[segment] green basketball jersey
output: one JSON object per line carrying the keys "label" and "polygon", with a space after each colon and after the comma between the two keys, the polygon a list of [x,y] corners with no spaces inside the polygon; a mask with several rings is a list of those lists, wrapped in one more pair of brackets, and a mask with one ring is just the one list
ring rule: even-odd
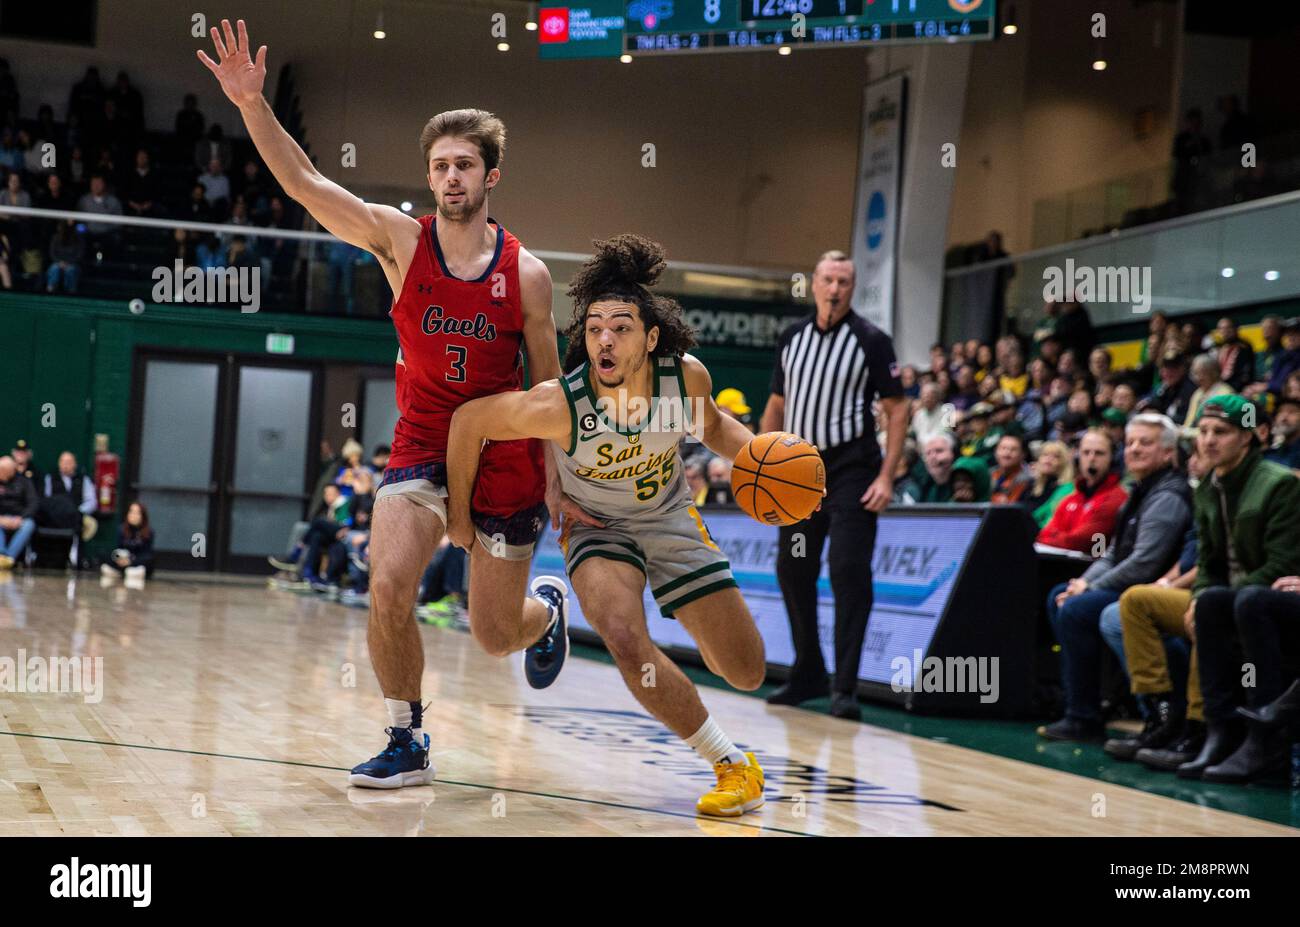
{"label": "green basketball jersey", "polygon": [[640,423],[633,429],[619,429],[616,420],[628,421],[626,414],[609,417],[596,401],[589,379],[589,364],[585,363],[560,380],[569,405],[572,427],[570,447],[556,446],[564,452],[557,460],[563,491],[587,512],[603,520],[637,518],[677,510],[691,504],[678,453],[679,443],[692,428],[691,413],[679,357],[651,357],[648,362],[654,364],[653,391],[644,410],[634,408]]}

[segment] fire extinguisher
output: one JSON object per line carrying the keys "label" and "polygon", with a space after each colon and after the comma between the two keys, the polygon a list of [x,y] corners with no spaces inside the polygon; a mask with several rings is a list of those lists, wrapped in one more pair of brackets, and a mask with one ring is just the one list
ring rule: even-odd
{"label": "fire extinguisher", "polygon": [[120,468],[120,460],[118,455],[108,450],[108,435],[99,433],[96,437],[96,451],[94,461],[94,482],[98,504],[98,513],[103,514],[110,514],[114,512],[117,504],[117,490]]}

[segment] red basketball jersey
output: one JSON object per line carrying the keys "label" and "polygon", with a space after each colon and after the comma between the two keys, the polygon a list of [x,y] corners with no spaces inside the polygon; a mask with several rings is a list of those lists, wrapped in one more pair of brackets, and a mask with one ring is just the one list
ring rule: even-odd
{"label": "red basketball jersey", "polygon": [[490,218],[496,229],[496,251],[484,272],[473,280],[463,280],[449,273],[437,239],[435,216],[420,216],[421,237],[399,295],[390,311],[398,336],[399,352],[396,364],[396,400],[400,416],[395,429],[389,466],[399,467],[444,460],[451,416],[459,405],[474,398],[522,388],[523,315],[518,272],[519,240]]}

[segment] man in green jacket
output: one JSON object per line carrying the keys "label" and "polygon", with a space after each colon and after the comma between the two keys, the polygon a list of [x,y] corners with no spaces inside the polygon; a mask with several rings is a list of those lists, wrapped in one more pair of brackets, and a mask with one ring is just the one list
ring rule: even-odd
{"label": "man in green jacket", "polygon": [[1245,703],[1257,710],[1277,698],[1284,687],[1280,637],[1289,640],[1300,624],[1300,609],[1290,610],[1286,629],[1279,629],[1280,616],[1272,585],[1281,578],[1300,574],[1300,482],[1288,469],[1262,459],[1255,430],[1260,414],[1254,402],[1235,395],[1221,395],[1204,402],[1197,425],[1197,453],[1212,472],[1195,490],[1193,509],[1200,545],[1189,632],[1195,638],[1208,736],[1199,757],[1178,767],[1178,776],[1221,782],[1242,782],[1261,778],[1284,769],[1288,744],[1280,730],[1252,722],[1247,736],[1237,709]]}

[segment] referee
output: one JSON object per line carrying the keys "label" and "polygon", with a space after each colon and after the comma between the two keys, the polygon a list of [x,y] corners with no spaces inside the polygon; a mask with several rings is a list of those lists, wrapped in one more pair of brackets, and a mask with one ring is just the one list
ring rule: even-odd
{"label": "referee", "polygon": [[[878,514],[891,500],[894,473],[902,451],[907,428],[907,406],[890,337],[851,309],[850,298],[854,285],[854,265],[842,250],[823,253],[814,270],[812,285],[816,313],[786,329],[780,337],[770,396],[761,421],[761,431],[791,431],[818,447],[826,464],[827,498],[821,509],[801,523],[781,528],[777,572],[791,627],[795,658],[788,682],[768,696],[768,703],[793,705],[828,694],[827,674],[818,637],[817,586],[823,548],[829,535],[829,575],[835,606],[835,674],[830,691],[833,716],[859,719],[856,691],[860,657],[873,598],[871,570]],[[871,406],[877,395],[888,416],[887,447],[883,467]]]}

